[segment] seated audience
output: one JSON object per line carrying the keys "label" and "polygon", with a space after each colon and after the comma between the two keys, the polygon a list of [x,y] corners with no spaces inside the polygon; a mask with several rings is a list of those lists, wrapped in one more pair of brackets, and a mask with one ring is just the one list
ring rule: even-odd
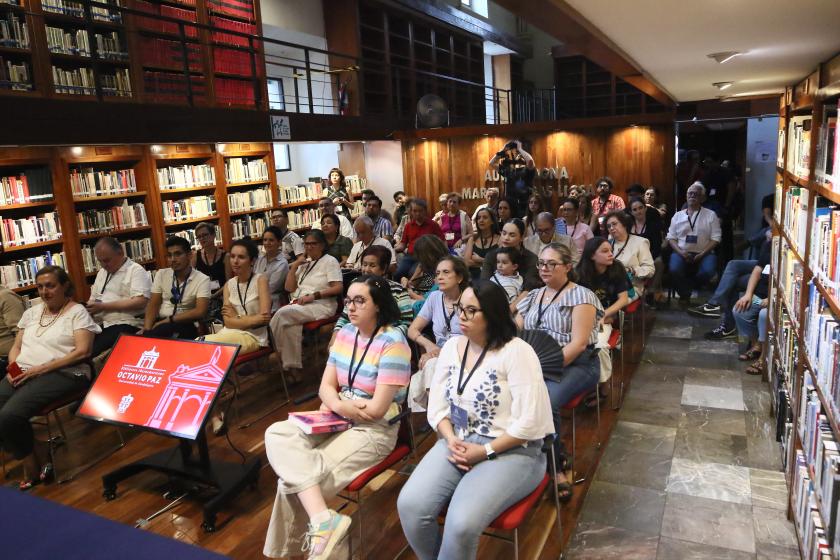
{"label": "seated audience", "polygon": [[640,183],[634,183],[626,189],[625,194],[627,201],[626,210],[629,215],[631,212],[630,203],[635,199],[640,199],[645,210],[645,222],[661,231],[662,229],[662,217],[657,210],[644,204],[643,200],[645,189]]}
{"label": "seated audience", "polygon": [[[376,217],[382,217],[386,219],[393,229],[394,221],[393,216],[387,210],[383,208],[383,204],[381,200],[372,189],[363,189],[360,193],[362,202],[367,214],[368,206],[368,202],[373,199],[377,199],[379,209],[376,214]],[[371,215],[371,219],[375,218]]]}
{"label": "seated audience", "polygon": [[608,214],[605,221],[605,225],[610,234],[611,251],[615,259],[621,263],[630,277],[635,293],[630,299],[634,300],[644,295],[646,281],[655,275],[655,267],[648,240],[642,236],[634,235],[629,233],[633,223],[633,218],[624,211],[615,211]]}
{"label": "seated audience", "polygon": [[644,193],[644,201],[647,206],[656,210],[657,210],[664,223],[667,217],[667,205],[659,202],[659,190],[655,187],[649,187]]}
{"label": "seated audience", "polygon": [[394,279],[399,282],[405,277],[410,277],[416,267],[419,258],[415,252],[414,245],[419,238],[425,235],[435,235],[444,242],[444,235],[437,223],[427,217],[428,207],[426,201],[419,198],[411,199],[409,210],[409,219],[405,226],[402,237],[395,247],[396,252],[404,253],[396,271]]}
{"label": "seated audience", "polygon": [[484,208],[477,211],[475,215],[475,219],[476,227],[475,232],[467,241],[464,253],[464,259],[470,270],[471,276],[474,280],[480,278],[481,270],[485,257],[490,250],[498,247],[500,235],[497,220],[492,210]]}
{"label": "seated audience", "polygon": [[103,327],[94,340],[91,354],[95,357],[112,348],[121,334],[135,334],[143,325],[144,310],[150,298],[151,280],[149,272],[126,256],[122,245],[113,237],[103,237],[95,245],[94,252],[100,267],[90,291],[90,297],[85,306],[87,310]]}
{"label": "seated audience", "polygon": [[497,215],[497,210],[500,194],[499,189],[495,187],[489,187],[485,189],[485,202],[478,205],[472,216],[473,221],[475,222],[479,211],[486,208],[493,211],[494,215]]}
{"label": "seated audience", "polygon": [[649,294],[653,294],[653,299],[662,299],[662,278],[664,271],[664,264],[662,258],[662,250],[664,242],[664,238],[660,222],[647,220],[647,208],[642,199],[635,197],[630,199],[629,206],[632,222],[630,233],[647,239],[650,252],[654,265],[654,274],[651,283]]}
{"label": "seated audience", "polygon": [[577,263],[579,256],[576,246],[572,242],[572,238],[568,235],[560,234],[556,232],[554,216],[549,212],[543,212],[536,217],[536,223],[537,233],[524,239],[523,246],[536,256],[548,245],[552,243],[567,245],[570,249],[573,255],[573,263]]}
{"label": "seated audience", "polygon": [[597,196],[591,200],[592,210],[592,215],[589,223],[594,235],[600,235],[606,237],[607,233],[603,225],[606,215],[610,212],[617,210],[623,210],[625,206],[624,200],[617,195],[611,193],[614,187],[612,179],[606,176],[600,178],[596,183]]}
{"label": "seated audience", "polygon": [[224,250],[216,244],[216,234],[215,227],[212,223],[202,222],[194,230],[195,237],[200,247],[193,257],[193,268],[201,272],[210,278],[211,300],[209,314],[212,319],[221,319],[221,309],[223,305],[223,288],[227,281],[232,277],[232,273],[228,256]]}
{"label": "seated audience", "polygon": [[337,298],[341,296],[343,289],[341,269],[336,259],[325,253],[326,240],[321,230],[309,230],[304,237],[306,260],[293,262],[287,275],[285,288],[290,294],[290,304],[279,309],[271,319],[270,325],[275,346],[280,355],[284,369],[294,380],[298,371],[302,369],[302,327],[304,323],[331,317],[337,312]]}
{"label": "seated audience", "polygon": [[348,258],[344,266],[358,271],[362,268],[362,256],[368,247],[375,246],[381,246],[387,248],[390,254],[390,264],[385,270],[382,275],[390,274],[396,270],[396,255],[390,242],[382,237],[376,236],[373,231],[373,221],[367,216],[360,216],[354,222],[354,227],[357,241],[352,247]]}
{"label": "seated audience", "polygon": [[340,330],[331,349],[320,387],[321,410],[333,412],[353,422],[351,429],[336,433],[308,435],[289,420],[272,424],[265,433],[265,446],[268,460],[278,477],[278,489],[263,552],[268,557],[291,557],[307,551],[310,559],[334,558],[333,550],[346,534],[351,522],[351,518],[329,509],[326,502],[366,470],[382,461],[395,447],[399,424],[390,425],[388,421],[398,415],[410,374],[410,350],[401,331],[394,326],[400,315],[387,281],[378,276],[361,276],[350,285],[347,296],[350,322]]}
{"label": "seated audience", "polygon": [[565,221],[566,227],[566,233],[570,238],[573,244],[575,251],[572,252],[578,257],[582,253],[585,242],[593,237],[592,230],[588,223],[580,221],[580,202],[577,198],[569,197],[561,202],[558,212],[559,217]]}
{"label": "seated audience", "polygon": [[465,211],[460,209],[461,197],[456,193],[448,193],[446,197],[445,207],[436,220],[444,235],[444,239],[450,251],[455,250],[462,252],[463,246],[472,234],[473,230],[472,221]]}
{"label": "seated audience", "polygon": [[505,198],[501,198],[497,204],[496,209],[496,213],[500,231],[508,221],[514,217],[513,212],[513,206],[511,202]]}
{"label": "seated audience", "polygon": [[[515,218],[504,225],[501,232],[500,241],[500,247],[513,247],[520,251],[520,270],[523,277],[523,291],[530,291],[543,285],[536,267],[537,255],[527,250],[523,244],[524,224],[521,219]],[[497,268],[496,255],[499,249],[495,248],[488,252],[482,265],[481,278],[489,280]]]}
{"label": "seated audience", "polygon": [[[516,336],[516,326],[511,319],[504,291],[488,281],[479,281],[474,288],[466,288],[457,309],[465,335],[451,338],[443,348],[437,362],[429,402],[428,421],[441,437],[423,458],[401,491],[397,503],[401,523],[409,544],[419,559],[449,558],[475,559],[481,534],[498,515],[533,491],[544,477],[546,462],[542,447],[544,436],[553,433],[549,400],[538,359],[532,348]],[[438,527],[437,516],[447,507],[443,531]]]}
{"label": "seated audience", "polygon": [[322,229],[327,245],[324,253],[331,256],[338,262],[340,266],[344,265],[348,259],[354,242],[349,238],[344,236],[339,233],[339,229],[340,225],[338,216],[334,214],[322,214],[321,221]]}
{"label": "seated audience", "polygon": [[365,203],[365,215],[373,222],[373,231],[376,236],[387,240],[393,242],[393,226],[389,216],[386,216],[386,211],[382,209],[382,202],[380,198],[372,195]]}
{"label": "seated audience", "polygon": [[[26,305],[20,295],[8,288],[0,286],[0,361],[5,362],[14,343],[18,329],[17,325],[26,309]],[[0,371],[0,375],[3,375],[5,371],[5,364]]]}
{"label": "seated audience", "polygon": [[568,191],[568,198],[578,200],[578,221],[591,229],[590,223],[592,218],[592,203],[589,194],[591,187],[583,185],[572,185]]}
{"label": "seated audience", "polygon": [[[592,390],[598,385],[599,373],[598,351],[595,347],[598,337],[598,323],[603,314],[603,308],[595,295],[588,289],[574,282],[571,251],[565,245],[550,245],[540,254],[538,263],[540,277],[545,284],[544,288],[532,291],[517,305],[516,322],[519,329],[543,330],[558,342],[555,352],[562,354],[563,368],[562,376],[544,374],[551,405],[555,433],[561,434],[561,410],[564,405],[583,392]],[[559,437],[554,444],[558,460],[557,488],[562,500],[567,502],[572,496],[572,484],[562,471],[562,449]]]}
{"label": "seated audience", "polygon": [[275,312],[286,299],[285,290],[285,281],[289,268],[289,263],[282,251],[282,232],[277,226],[268,226],[262,234],[262,245],[264,252],[258,258],[254,266],[254,272],[265,275],[268,280],[269,291],[272,301],[271,312]]}
{"label": "seated audience", "polygon": [[146,308],[143,328],[138,334],[161,338],[196,339],[199,335],[196,323],[206,321],[211,293],[209,277],[190,266],[193,258],[192,248],[187,240],[178,236],[170,236],[165,243],[169,267],[157,271],[151,289],[151,298]]}
{"label": "seated audience", "polygon": [[281,250],[288,263],[292,262],[303,255],[304,251],[302,238],[295,232],[288,229],[288,220],[286,210],[277,208],[279,209],[272,209],[270,214],[271,224],[279,229],[281,244]]}
{"label": "seated audience", "polygon": [[65,270],[56,266],[46,266],[37,272],[35,278],[40,302],[24,312],[17,326],[18,330],[14,343],[9,352],[10,365],[15,364],[22,370],[22,374],[14,378],[7,374],[0,382],[0,448],[23,462],[24,474],[18,488],[27,490],[40,483],[52,482],[54,475],[53,464],[46,462],[47,452],[46,443],[36,443],[30,419],[48,404],[62,397],[85,389],[90,381],[91,369],[80,362],[90,356],[94,335],[102,331],[83,306],[73,301],[73,285]]}
{"label": "seated audience", "polygon": [[491,277],[490,281],[496,283],[505,290],[509,302],[512,306],[518,301],[522,292],[523,281],[522,277],[519,273],[520,253],[516,248],[510,247],[501,247],[496,255],[497,269]]}
{"label": "seated audience", "polygon": [[543,198],[537,194],[532,194],[528,200],[528,205],[526,214],[523,221],[524,221],[526,228],[526,239],[537,234],[537,224],[536,222],[537,216],[543,212],[547,211]]}
{"label": "seated audience", "polygon": [[733,312],[739,335],[748,345],[748,349],[738,357],[743,361],[755,361],[747,368],[746,373],[753,375],[760,375],[763,371],[763,343],[766,338],[766,315],[764,325],[761,321],[760,312],[767,309],[768,300],[770,262],[769,251],[762,251],[758,263],[751,273],[744,295],[735,302]]}
{"label": "seated audience", "polygon": [[[329,214],[338,215],[339,223],[338,233],[343,236],[352,240],[355,241],[352,224],[348,218],[343,214],[336,214],[336,204],[329,198],[320,198],[318,205],[321,217]],[[316,220],[311,226],[313,230],[321,230],[322,225],[320,220]]]}
{"label": "seated audience", "polygon": [[680,303],[685,306],[689,305],[692,290],[698,288],[706,283],[717,273],[717,258],[714,251],[721,239],[720,221],[714,211],[701,207],[705,194],[705,189],[701,183],[695,183],[687,190],[687,209],[675,214],[672,218],[667,237],[673,251],[670,256],[669,269],[674,286],[680,298]]}
{"label": "seated audience", "polygon": [[415,246],[419,259],[418,265],[410,278],[403,278],[401,284],[408,292],[411,299],[416,301],[414,309],[418,312],[430,291],[436,290],[435,273],[439,261],[450,254],[444,242],[434,235],[423,235],[417,242]]}

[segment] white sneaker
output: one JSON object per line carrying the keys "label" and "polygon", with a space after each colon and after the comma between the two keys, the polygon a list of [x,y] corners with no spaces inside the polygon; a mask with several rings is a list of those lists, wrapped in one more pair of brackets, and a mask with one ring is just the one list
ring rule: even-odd
{"label": "white sneaker", "polygon": [[309,524],[309,529],[306,534],[304,543],[301,551],[310,553],[307,557],[308,560],[325,560],[329,558],[336,546],[346,534],[351,524],[351,518],[347,516],[339,514],[333,510],[329,510],[330,515],[330,519],[318,525]]}

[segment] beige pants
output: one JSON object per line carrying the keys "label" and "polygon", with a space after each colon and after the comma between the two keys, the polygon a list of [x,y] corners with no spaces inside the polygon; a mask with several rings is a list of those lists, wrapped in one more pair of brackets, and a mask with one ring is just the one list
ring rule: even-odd
{"label": "beige pants", "polygon": [[[377,422],[358,425],[346,431],[333,434],[307,435],[289,421],[278,422],[268,428],[265,435],[266,454],[271,465],[279,478],[277,494],[270,521],[263,553],[268,557],[277,558],[301,554],[301,548],[309,519],[296,494],[315,485],[319,486],[325,499],[329,500],[367,469],[377,464],[394,450],[399,424],[391,426],[384,419]],[[386,417],[390,418],[398,413],[398,405],[392,404]]]}
{"label": "beige pants", "polygon": [[304,305],[293,304],[282,307],[274,314],[270,322],[271,331],[275,344],[275,348],[279,350],[284,368],[302,368],[302,325],[308,322],[327,318],[333,315],[335,311],[335,302],[333,298],[328,300],[320,300]]}
{"label": "beige pants", "polygon": [[218,333],[206,335],[204,338],[205,341],[236,344],[240,345],[239,355],[242,355],[254,352],[261,348],[256,338],[249,332],[236,329],[224,329]]}

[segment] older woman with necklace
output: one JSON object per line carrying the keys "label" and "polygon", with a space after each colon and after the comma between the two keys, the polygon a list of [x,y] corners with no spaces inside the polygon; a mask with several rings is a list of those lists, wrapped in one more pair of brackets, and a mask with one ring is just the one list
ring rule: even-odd
{"label": "older woman with necklace", "polygon": [[646,280],[653,277],[655,272],[655,267],[648,240],[644,237],[629,233],[634,219],[623,210],[610,212],[606,217],[604,224],[610,235],[610,245],[615,259],[622,263],[629,274],[633,285],[635,293],[630,300],[643,296]]}
{"label": "older woman with necklace", "polygon": [[90,356],[94,335],[102,331],[82,305],[72,300],[73,286],[65,270],[55,266],[47,266],[38,271],[35,279],[41,302],[25,311],[18,325],[19,330],[9,356],[10,361],[7,375],[0,383],[0,447],[24,462],[24,477],[19,486],[22,491],[42,482],[52,482],[55,472],[51,463],[44,463],[45,450],[36,446],[30,419],[46,405],[64,396],[85,389],[90,381],[90,369],[79,363]]}

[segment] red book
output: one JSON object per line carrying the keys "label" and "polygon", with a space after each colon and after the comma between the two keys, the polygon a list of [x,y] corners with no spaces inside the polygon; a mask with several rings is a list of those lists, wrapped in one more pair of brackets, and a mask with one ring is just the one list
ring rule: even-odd
{"label": "red book", "polygon": [[289,413],[289,420],[295,424],[306,434],[319,434],[344,431],[352,427],[352,423],[333,412],[312,411],[310,412],[295,412]]}

